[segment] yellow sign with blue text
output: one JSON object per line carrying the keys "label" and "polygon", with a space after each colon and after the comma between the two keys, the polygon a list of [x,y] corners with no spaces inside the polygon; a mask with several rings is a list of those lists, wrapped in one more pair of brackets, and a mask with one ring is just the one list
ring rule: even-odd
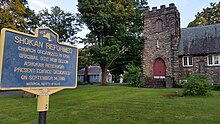
{"label": "yellow sign with blue text", "polygon": [[37,28],[34,35],[24,33],[9,29],[5,28],[1,30],[0,51],[0,90],[6,90],[19,89],[33,93],[39,95],[47,95],[66,88],[76,88],[77,84],[77,75],[78,53],[78,49],[75,47],[70,45],[66,45],[60,42],[58,34],[49,28]]}

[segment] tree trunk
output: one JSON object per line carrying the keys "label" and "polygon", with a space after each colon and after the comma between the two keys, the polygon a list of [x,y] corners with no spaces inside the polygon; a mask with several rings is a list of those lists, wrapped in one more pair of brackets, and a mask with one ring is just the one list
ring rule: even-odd
{"label": "tree trunk", "polygon": [[83,82],[84,80],[84,82],[88,82],[89,84],[88,73],[88,65],[86,65],[85,67],[84,76]]}
{"label": "tree trunk", "polygon": [[105,68],[102,68],[102,81],[101,85],[107,85],[106,79],[107,75],[107,67],[103,67]]}

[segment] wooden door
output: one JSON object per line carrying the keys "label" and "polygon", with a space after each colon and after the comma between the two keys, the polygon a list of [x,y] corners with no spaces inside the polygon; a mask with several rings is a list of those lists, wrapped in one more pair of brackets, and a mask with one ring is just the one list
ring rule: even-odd
{"label": "wooden door", "polygon": [[164,76],[165,78],[166,74],[166,69],[165,62],[161,59],[156,59],[153,66],[153,72],[154,76]]}

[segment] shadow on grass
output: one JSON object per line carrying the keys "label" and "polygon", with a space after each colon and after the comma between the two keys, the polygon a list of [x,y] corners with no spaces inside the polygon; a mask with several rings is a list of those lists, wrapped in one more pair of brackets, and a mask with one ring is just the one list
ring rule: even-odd
{"label": "shadow on grass", "polygon": [[183,96],[177,93],[169,93],[171,94],[167,94],[163,95],[163,97],[168,98],[174,98],[181,97]]}

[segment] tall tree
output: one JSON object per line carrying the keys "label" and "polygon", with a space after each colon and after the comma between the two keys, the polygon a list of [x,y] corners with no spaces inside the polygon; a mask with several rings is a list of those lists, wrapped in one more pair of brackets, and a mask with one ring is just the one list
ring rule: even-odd
{"label": "tall tree", "polygon": [[104,85],[106,81],[107,70],[117,58],[118,58],[127,51],[133,34],[129,33],[132,19],[136,14],[135,8],[136,2],[135,0],[82,0],[78,0],[78,8],[82,20],[87,26],[90,30],[91,32],[87,35],[88,39],[87,41],[90,45],[89,50],[92,55],[92,57],[93,61],[97,63],[101,66],[102,72],[102,81]]}
{"label": "tall tree", "polygon": [[81,23],[80,22],[77,17],[73,14],[69,12],[65,12],[64,10],[61,10],[61,8],[57,6],[53,7],[51,7],[51,11],[50,11],[47,9],[45,9],[39,12],[38,16],[41,18],[40,25],[41,26],[46,26],[51,28],[56,32],[59,34],[60,41],[69,41],[69,42],[76,38],[74,35],[80,30]]}
{"label": "tall tree", "polygon": [[220,2],[218,3],[213,3],[209,4],[212,6],[210,7],[204,8],[202,12],[198,12],[196,16],[195,15],[196,19],[195,20],[189,23],[188,27],[192,27],[199,26],[208,25],[218,23],[220,23]]}
{"label": "tall tree", "polygon": [[39,21],[40,23],[40,17],[36,14],[34,10],[32,10],[27,6],[25,10],[26,13],[24,17],[25,20],[27,25],[26,26],[26,32],[29,33],[30,33],[34,34],[35,29],[39,27],[40,26]]}
{"label": "tall tree", "polygon": [[133,64],[136,66],[141,66],[141,58],[143,47],[144,40],[143,36],[144,24],[143,14],[145,9],[146,10],[148,8],[147,4],[148,4],[146,0],[138,0],[136,1],[135,12],[136,12],[135,16],[133,16],[129,22],[130,22],[129,29],[131,29],[127,31],[129,37],[131,37],[126,41],[128,42],[126,48],[127,46],[127,51],[117,59],[116,60],[110,68],[112,74],[116,75],[123,74],[126,69],[127,65],[132,64]]}
{"label": "tall tree", "polygon": [[26,15],[25,8],[26,10],[25,4],[26,6],[27,2],[26,0],[1,0],[0,7],[0,29],[5,28],[10,28],[15,30],[24,31],[26,30],[26,23],[24,19],[25,13]]}
{"label": "tall tree", "polygon": [[0,7],[0,29],[5,28],[10,28],[16,30],[18,30],[24,32],[30,33],[34,33],[35,28],[39,27],[38,26],[39,19],[37,15],[34,12],[34,11],[29,8],[27,0],[1,0]]}

